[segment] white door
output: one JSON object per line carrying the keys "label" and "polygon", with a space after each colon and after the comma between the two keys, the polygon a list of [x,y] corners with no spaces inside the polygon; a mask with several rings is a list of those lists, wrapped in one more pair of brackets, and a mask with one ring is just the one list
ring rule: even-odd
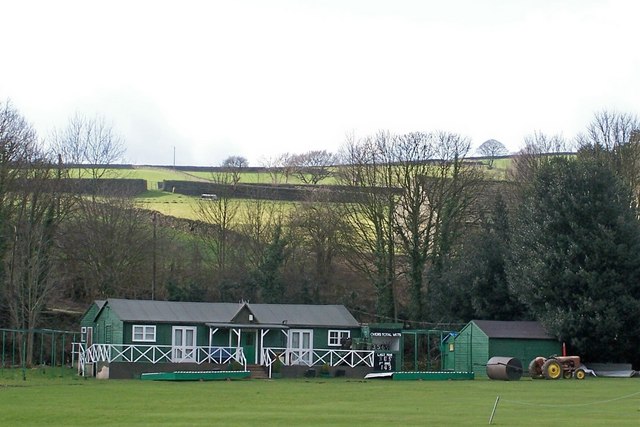
{"label": "white door", "polygon": [[289,347],[291,351],[291,364],[312,366],[313,362],[313,330],[291,330],[289,334]]}
{"label": "white door", "polygon": [[196,327],[192,327],[174,326],[172,333],[173,338],[172,343],[173,362],[179,363],[186,362],[196,362]]}

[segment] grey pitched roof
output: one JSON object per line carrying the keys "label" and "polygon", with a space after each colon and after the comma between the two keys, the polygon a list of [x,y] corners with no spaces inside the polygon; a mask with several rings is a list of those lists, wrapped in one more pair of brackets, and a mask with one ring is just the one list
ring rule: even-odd
{"label": "grey pitched roof", "polygon": [[313,305],[291,304],[249,304],[248,306],[254,315],[259,323],[269,323],[280,324],[284,323],[290,326],[315,326],[338,327],[359,327],[359,323],[343,305]]}
{"label": "grey pitched roof", "polygon": [[472,320],[489,338],[503,338],[526,339],[556,339],[552,335],[548,334],[540,322],[534,321],[502,321],[480,320]]}
{"label": "grey pitched roof", "polygon": [[160,301],[142,300],[110,299],[106,303],[118,316],[123,321],[155,322],[168,323],[194,323],[217,322],[227,322],[237,312],[239,305],[235,303],[216,303]]}
{"label": "grey pitched roof", "polygon": [[[238,312],[245,304],[227,303],[179,302],[141,300],[109,299],[106,303],[121,320],[129,322],[184,323],[201,323],[222,324],[231,322]],[[246,307],[254,314],[257,324],[283,324],[290,327],[303,326],[348,327],[352,328],[359,327],[359,323],[343,305],[264,304],[246,304]]]}

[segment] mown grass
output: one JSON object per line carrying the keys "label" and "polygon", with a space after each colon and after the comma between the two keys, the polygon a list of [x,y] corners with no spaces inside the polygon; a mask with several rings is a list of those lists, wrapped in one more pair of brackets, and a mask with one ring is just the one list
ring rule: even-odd
{"label": "mown grass", "polygon": [[0,376],[0,425],[224,425],[235,426],[276,425],[299,426],[306,425],[366,426],[399,425],[455,425],[468,426],[487,425],[497,396],[501,398],[492,424],[505,426],[556,425],[606,426],[640,425],[640,380],[590,378],[586,380],[533,381],[528,379],[510,382],[484,380],[435,382],[344,379],[251,380],[211,382],[148,382],[136,380],[106,380],[84,379],[69,375],[53,378],[36,373],[30,375],[27,381]]}

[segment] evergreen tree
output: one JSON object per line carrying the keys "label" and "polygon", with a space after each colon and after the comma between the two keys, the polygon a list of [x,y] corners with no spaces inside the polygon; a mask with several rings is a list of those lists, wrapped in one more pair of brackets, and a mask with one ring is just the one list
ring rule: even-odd
{"label": "evergreen tree", "polygon": [[472,319],[497,320],[515,320],[525,318],[526,309],[509,289],[506,272],[506,265],[509,254],[509,224],[507,208],[501,195],[497,194],[491,211],[483,217],[479,229],[471,235],[449,264],[446,273],[439,278],[440,285],[436,288],[445,290],[434,295],[434,305],[432,309],[438,318],[448,321],[467,322]]}
{"label": "evergreen tree", "polygon": [[536,316],[553,333],[572,347],[572,351],[591,361],[639,361],[637,350],[640,344],[640,228],[630,189],[604,163],[592,158],[581,157],[577,159],[556,158],[540,168],[533,180],[519,212],[519,219],[512,236],[512,261],[508,268],[508,276],[513,289]]}

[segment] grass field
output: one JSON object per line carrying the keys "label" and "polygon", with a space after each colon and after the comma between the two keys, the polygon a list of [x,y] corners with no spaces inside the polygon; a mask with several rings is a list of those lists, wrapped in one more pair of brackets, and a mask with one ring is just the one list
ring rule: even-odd
{"label": "grass field", "polygon": [[640,425],[640,380],[591,378],[584,380],[534,381],[527,379],[511,382],[481,380],[469,381],[403,381],[344,379],[252,380],[209,382],[150,382],[135,380],[100,380],[79,378],[69,373],[53,377],[36,370],[29,372],[27,381],[22,381],[21,372],[4,370],[0,375],[0,426],[25,425],[137,425],[213,425],[246,426],[269,425],[300,426],[322,425],[367,426],[409,425],[462,426],[487,425],[497,396],[501,397],[493,422],[496,426],[544,426],[559,425],[582,426],[625,426]]}

